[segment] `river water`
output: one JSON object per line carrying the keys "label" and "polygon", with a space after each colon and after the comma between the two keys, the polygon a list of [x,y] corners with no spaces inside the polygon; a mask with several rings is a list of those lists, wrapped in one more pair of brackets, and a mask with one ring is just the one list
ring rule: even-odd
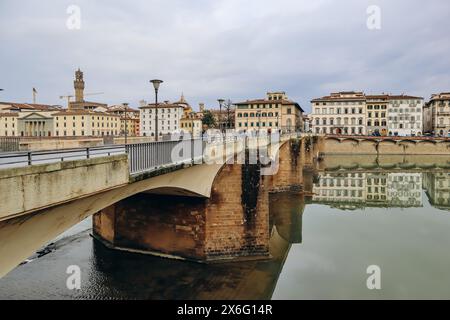
{"label": "river water", "polygon": [[[270,198],[271,235],[270,248],[272,259],[265,261],[256,261],[207,265],[110,250],[90,237],[92,221],[89,217],[56,239],[44,250],[30,258],[28,263],[20,265],[0,280],[0,298],[5,299],[390,299],[450,299],[450,172],[440,170],[423,172],[404,170],[347,170],[340,169],[312,173],[310,191],[304,194],[294,193],[272,194]],[[67,269],[72,264],[81,268],[81,290],[69,290],[66,285]],[[369,289],[367,285],[368,274],[367,267],[378,266],[380,289]]]}

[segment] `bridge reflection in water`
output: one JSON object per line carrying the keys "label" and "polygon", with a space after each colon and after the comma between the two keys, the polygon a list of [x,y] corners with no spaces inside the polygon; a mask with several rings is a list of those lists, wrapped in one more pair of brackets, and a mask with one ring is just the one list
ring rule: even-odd
{"label": "bridge reflection in water", "polygon": [[[108,249],[102,244],[88,236],[88,230],[55,242],[49,249],[53,251],[24,265],[20,266],[0,280],[0,298],[30,298],[41,299],[64,298],[97,299],[265,299],[271,298],[291,244],[301,242],[301,225],[304,202],[302,195],[296,191],[287,193],[270,195],[270,259],[264,260],[206,264],[162,258]],[[82,290],[69,291],[65,286],[67,276],[65,272],[68,265],[79,265],[82,272]]]}
{"label": "bridge reflection in water", "polygon": [[[302,228],[308,228],[303,223],[303,211],[311,202],[349,210],[366,207],[423,207],[422,190],[426,191],[430,204],[440,209],[450,210],[450,177],[447,157],[422,158],[405,156],[384,158],[370,156],[362,157],[327,156],[322,162],[314,163],[300,161],[289,168],[280,163],[281,170],[277,176],[265,177],[264,182],[278,188],[266,188],[258,194],[258,201],[265,198],[265,208],[258,209],[269,211],[269,241],[270,259],[212,264],[204,264],[166,259],[107,249],[101,243],[93,241],[84,232],[83,237],[74,237],[72,243],[80,243],[67,252],[57,249],[53,252],[28,264],[19,267],[0,281],[0,297],[5,298],[31,297],[106,298],[200,299],[271,299],[292,244],[302,243]],[[80,263],[84,276],[82,291],[69,292],[65,287],[65,269],[67,265]],[[29,291],[20,288],[38,288]],[[54,261],[65,261],[58,264]]]}

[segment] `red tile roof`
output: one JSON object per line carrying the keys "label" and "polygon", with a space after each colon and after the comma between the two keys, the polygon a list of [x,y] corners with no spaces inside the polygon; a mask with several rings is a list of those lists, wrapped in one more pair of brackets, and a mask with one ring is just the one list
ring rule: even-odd
{"label": "red tile roof", "polygon": [[97,112],[89,110],[78,110],[74,109],[76,110],[66,110],[55,113],[54,116],[63,116],[80,115],[84,115],[101,116],[120,117],[120,115],[111,114],[102,112]]}
{"label": "red tile roof", "polygon": [[[311,103],[318,102],[344,101],[365,101],[368,99],[376,99],[385,100],[383,99],[392,100],[415,99],[423,99],[423,97],[412,96],[408,95],[392,95],[388,94],[372,95],[367,95],[363,94],[362,96],[344,97],[331,94],[332,95],[325,96],[320,98],[316,98],[311,100]],[[342,92],[342,94],[350,93],[354,93],[352,92]]]}
{"label": "red tile roof", "polygon": [[24,109],[40,111],[47,111],[58,110],[62,109],[62,107],[57,105],[35,104],[24,103],[4,102],[0,102],[0,105],[9,105],[11,106],[7,108],[3,108],[3,110],[12,109]]}

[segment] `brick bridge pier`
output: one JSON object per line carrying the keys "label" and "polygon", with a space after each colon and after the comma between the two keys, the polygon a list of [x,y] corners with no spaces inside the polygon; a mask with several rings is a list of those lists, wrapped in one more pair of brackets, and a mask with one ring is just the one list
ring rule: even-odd
{"label": "brick bridge pier", "polygon": [[288,193],[301,193],[303,188],[302,179],[302,170],[305,165],[311,164],[314,152],[304,138],[287,141],[279,150],[279,160],[276,169],[277,173],[272,175],[261,175],[262,164],[225,164],[215,177],[209,198],[140,193],[120,201],[102,210],[93,216],[93,236],[110,248],[202,262],[212,262],[245,259],[264,259],[269,257],[269,225],[269,195]]}

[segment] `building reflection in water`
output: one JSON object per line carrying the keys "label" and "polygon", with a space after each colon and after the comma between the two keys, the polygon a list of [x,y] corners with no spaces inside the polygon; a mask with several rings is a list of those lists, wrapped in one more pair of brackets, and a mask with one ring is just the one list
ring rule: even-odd
{"label": "building reflection in water", "polygon": [[429,200],[432,205],[440,209],[446,210],[450,210],[450,173],[436,173],[431,172],[423,174],[423,186],[426,191]]}
{"label": "building reflection in water", "polygon": [[410,172],[320,172],[313,186],[312,195],[312,202],[325,204],[342,209],[353,209],[365,207],[397,207],[401,208],[416,207],[423,207],[422,190],[426,191],[430,204],[441,209],[450,210],[450,173],[436,172],[428,172],[424,173]]}

